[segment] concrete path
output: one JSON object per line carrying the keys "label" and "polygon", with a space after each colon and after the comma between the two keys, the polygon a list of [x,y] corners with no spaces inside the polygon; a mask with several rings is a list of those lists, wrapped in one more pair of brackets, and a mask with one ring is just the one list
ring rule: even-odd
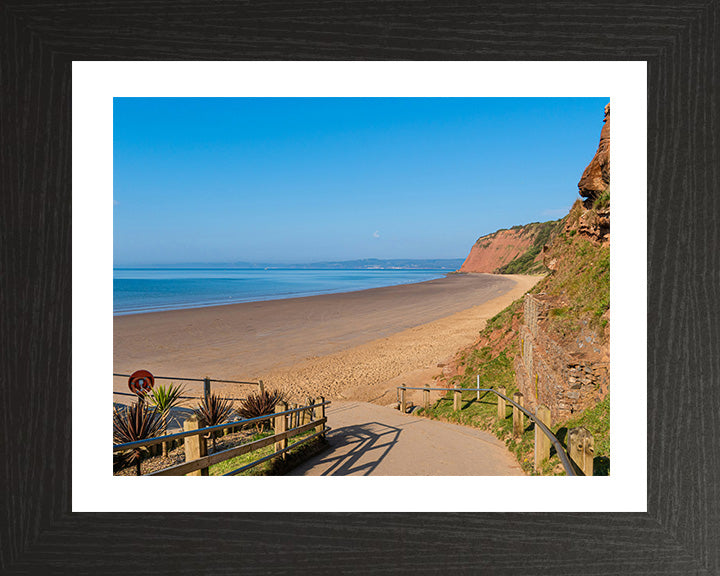
{"label": "concrete path", "polygon": [[361,402],[333,402],[327,409],[328,424],[332,429],[327,435],[330,448],[293,470],[289,475],[341,475],[420,476],[452,476],[469,475],[478,476],[519,475],[523,474],[513,455],[508,452],[503,443],[491,434],[471,428],[402,414],[396,409]]}

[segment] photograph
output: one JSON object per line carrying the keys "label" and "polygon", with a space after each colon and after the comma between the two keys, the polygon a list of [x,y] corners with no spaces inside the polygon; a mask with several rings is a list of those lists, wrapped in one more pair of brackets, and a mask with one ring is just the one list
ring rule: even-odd
{"label": "photograph", "polygon": [[610,476],[610,209],[611,97],[113,97],[112,102],[112,314],[113,476]]}

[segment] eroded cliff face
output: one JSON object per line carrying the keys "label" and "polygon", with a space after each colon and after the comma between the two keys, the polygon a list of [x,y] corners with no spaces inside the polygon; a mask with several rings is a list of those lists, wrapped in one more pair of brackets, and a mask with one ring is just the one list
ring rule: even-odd
{"label": "eroded cliff face", "polygon": [[[557,232],[556,222],[529,224],[495,232],[477,240],[459,271],[470,273],[541,273],[556,269],[558,259],[547,251]],[[578,185],[579,194],[584,200],[577,205],[565,219],[563,232],[567,235],[577,234],[597,244],[609,244],[610,224],[610,104],[605,109],[599,144],[594,156],[583,172]]]}
{"label": "eroded cliff face", "polygon": [[[606,399],[610,389],[610,218],[609,107],[605,109],[605,122],[596,154],[584,171],[578,186],[580,195],[567,216],[534,236],[531,247],[522,256],[515,256],[516,263],[528,258],[540,247],[539,257],[543,258],[547,275],[521,300],[516,301],[488,322],[473,345],[458,351],[454,358],[443,365],[437,381],[440,385],[474,387],[476,375],[481,375],[489,385],[506,385],[508,394],[516,389],[523,394],[525,405],[534,411],[540,403],[550,408],[553,423],[577,422],[578,415],[590,408],[595,411],[589,420],[596,427],[589,430],[608,448],[596,454],[609,462],[609,404]],[[502,231],[480,238],[462,268],[468,271],[493,272],[504,259],[512,257],[529,244],[530,235],[519,230]]]}
{"label": "eroded cliff face", "polygon": [[578,185],[579,193],[584,199],[579,209],[577,218],[572,217],[572,210],[566,224],[566,233],[576,229],[578,234],[597,244],[608,244],[610,240],[610,104],[605,107],[604,125],[601,131],[600,143],[594,157],[584,171]]}
{"label": "eroded cliff face", "polygon": [[523,228],[518,229],[502,230],[479,238],[471,250],[461,268],[459,272],[482,273],[494,273],[500,268],[527,251],[533,245],[534,237]]}
{"label": "eroded cliff face", "polygon": [[478,239],[474,245],[459,272],[469,272],[523,274],[541,273],[547,271],[543,264],[541,249],[558,229],[560,221],[551,221],[540,223],[533,223],[495,232]]}
{"label": "eroded cliff face", "polygon": [[590,208],[595,201],[609,188],[610,182],[610,103],[605,108],[604,124],[601,130],[600,140],[597,151],[590,163],[585,169],[578,184],[579,195],[585,199],[586,208]]}
{"label": "eroded cliff face", "polygon": [[605,107],[605,118],[599,145],[595,155],[584,171],[578,185],[579,194],[585,200],[576,202],[565,220],[562,232],[543,249],[544,261],[551,274],[538,284],[534,294],[525,295],[523,325],[519,332],[521,349],[514,363],[518,388],[528,399],[530,408],[541,402],[550,408],[554,420],[563,420],[600,402],[609,393],[610,331],[610,135],[609,131],[610,107]]}

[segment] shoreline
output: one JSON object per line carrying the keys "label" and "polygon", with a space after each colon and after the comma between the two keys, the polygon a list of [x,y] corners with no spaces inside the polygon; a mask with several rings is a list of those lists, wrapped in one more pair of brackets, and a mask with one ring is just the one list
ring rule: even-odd
{"label": "shoreline", "polygon": [[[396,402],[396,386],[421,386],[429,383],[442,372],[442,368],[459,350],[474,343],[487,321],[519,298],[540,280],[543,276],[506,275],[515,281],[515,286],[503,294],[472,307],[434,321],[416,326],[373,341],[325,356],[306,360],[290,367],[272,370],[263,374],[264,381],[272,383],[300,400],[308,396],[324,395],[326,399],[362,401],[388,405]],[[420,405],[422,391],[408,391],[406,398]],[[442,392],[431,392],[431,398],[441,397]]]}
{"label": "shoreline", "polygon": [[[354,290],[338,290],[318,291],[293,295],[273,295],[247,299],[241,299],[230,302],[208,303],[202,303],[176,306],[171,304],[167,307],[136,310],[113,311],[113,317],[187,310],[191,310],[260,302],[269,302],[279,300],[288,300],[338,294],[345,294],[398,286],[404,286],[412,284],[420,284],[444,278],[451,274],[467,274],[466,272],[435,270],[420,270],[407,270],[428,273],[432,273],[438,277],[427,280],[403,282],[384,286],[378,286],[370,288],[362,288]],[[301,269],[301,271],[328,271],[325,269]],[[364,269],[349,269],[346,271],[368,271]],[[385,268],[377,271],[387,271]],[[332,271],[345,271],[343,270],[328,270]],[[287,269],[291,271],[296,269]],[[284,271],[284,269],[276,269]]]}
{"label": "shoreline", "polygon": [[[143,367],[158,376],[170,375],[191,378],[207,377],[230,380],[264,380],[267,388],[280,387],[292,395],[323,395],[342,398],[371,399],[380,384],[402,375],[409,369],[438,371],[436,364],[474,338],[487,320],[535,284],[542,277],[480,274],[454,274],[441,278],[422,282],[349,292],[120,316],[114,316],[114,373],[129,373]],[[249,389],[230,385],[213,385],[213,389],[225,395],[246,395]],[[115,378],[115,391],[126,391],[126,382]],[[199,391],[199,385],[187,388],[190,395]],[[347,391],[358,388],[357,394]]]}

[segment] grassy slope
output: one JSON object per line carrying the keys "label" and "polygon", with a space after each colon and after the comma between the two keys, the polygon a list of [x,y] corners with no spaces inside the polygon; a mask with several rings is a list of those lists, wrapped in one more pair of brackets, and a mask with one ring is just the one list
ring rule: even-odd
{"label": "grassy slope", "polygon": [[602,340],[605,327],[608,322],[607,314],[610,304],[610,258],[609,245],[598,246],[583,238],[572,228],[578,220],[582,210],[579,200],[573,207],[567,218],[570,230],[557,233],[550,246],[549,257],[558,259],[559,265],[555,272],[538,283],[533,289],[532,293],[543,293],[555,299],[559,305],[551,309],[548,320],[551,332],[560,339],[576,336],[585,325],[595,331]]}
{"label": "grassy slope", "polygon": [[[581,205],[577,202],[568,216],[550,230],[548,237],[554,233],[548,252],[549,258],[558,258],[558,269],[535,286],[533,292],[543,292],[564,304],[549,319],[550,328],[559,335],[571,335],[577,333],[583,326],[592,328],[601,336],[606,323],[609,306],[609,247],[595,245],[575,233],[562,231],[565,223],[576,224],[581,212]],[[509,397],[516,391],[514,370],[512,360],[519,351],[519,344],[515,328],[522,321],[522,300],[518,300],[489,321],[480,335],[479,344],[471,349],[463,351],[459,361],[464,373],[449,380],[449,386],[467,388],[476,387],[476,375],[480,374],[480,387],[489,388],[505,386]],[[530,422],[519,442],[512,438],[512,411],[508,407],[505,419],[497,420],[497,397],[489,392],[477,400],[475,392],[467,392],[463,394],[462,410],[456,413],[452,409],[452,394],[448,393],[427,411],[420,409],[418,414],[433,418],[482,428],[492,432],[505,441],[526,472],[532,472],[533,464],[534,429]],[[595,437],[595,475],[609,474],[609,394],[602,402],[564,422],[555,423],[552,428],[564,445],[567,429],[580,426],[588,428]],[[558,458],[553,451],[543,470],[544,474],[564,474]]]}
{"label": "grassy slope", "polygon": [[558,230],[562,224],[562,220],[539,223],[533,223],[525,226],[524,229],[529,233],[534,235],[533,245],[524,253],[514,259],[510,262],[499,268],[495,272],[501,274],[535,274],[548,272],[542,262],[537,262],[536,259],[545,244],[549,242],[551,238]]}

